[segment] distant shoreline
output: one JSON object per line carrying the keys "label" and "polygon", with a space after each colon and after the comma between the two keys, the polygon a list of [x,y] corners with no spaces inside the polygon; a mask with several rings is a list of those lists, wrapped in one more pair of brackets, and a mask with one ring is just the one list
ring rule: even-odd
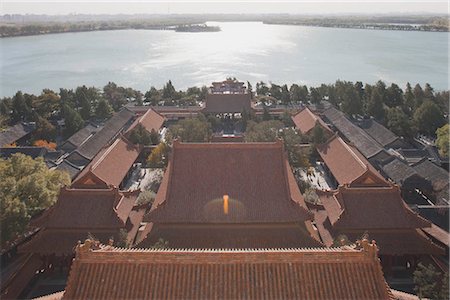
{"label": "distant shoreline", "polygon": [[449,26],[448,21],[438,17],[431,18],[420,17],[416,18],[408,17],[374,18],[348,17],[322,17],[280,16],[261,16],[257,17],[243,16],[238,17],[232,16],[213,17],[191,16],[185,17],[172,17],[156,19],[111,20],[71,21],[64,22],[62,21],[34,21],[0,17],[0,38],[28,36],[62,33],[116,30],[143,29],[144,30],[171,30],[179,32],[217,32],[221,30],[215,26],[206,25],[206,22],[261,22],[268,25],[288,25],[353,29],[384,30],[411,31],[434,32],[449,32]]}

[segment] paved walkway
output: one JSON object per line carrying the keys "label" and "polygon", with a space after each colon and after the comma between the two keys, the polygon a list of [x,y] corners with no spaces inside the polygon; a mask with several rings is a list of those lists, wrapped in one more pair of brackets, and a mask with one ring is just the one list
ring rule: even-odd
{"label": "paved walkway", "polygon": [[[315,167],[311,167],[308,169],[301,168],[299,169],[299,173],[303,181],[307,182],[313,187],[320,190],[329,190],[333,188],[333,186],[331,182],[327,176],[323,167],[320,163],[317,163]],[[310,171],[308,175],[308,170]]]}

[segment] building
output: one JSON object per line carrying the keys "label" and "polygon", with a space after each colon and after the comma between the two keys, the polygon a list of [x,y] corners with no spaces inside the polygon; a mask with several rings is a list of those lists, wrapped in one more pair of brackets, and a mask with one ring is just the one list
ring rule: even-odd
{"label": "building", "polygon": [[27,145],[26,141],[29,139],[30,135],[34,132],[36,128],[36,124],[33,122],[27,123],[23,122],[7,128],[4,130],[0,131],[0,147],[5,147],[9,145],[15,144],[20,145]]}
{"label": "building", "polygon": [[415,269],[416,263],[425,257],[442,256],[446,253],[443,248],[432,242],[423,230],[432,227],[432,223],[413,212],[402,200],[398,186],[392,185],[385,187],[369,187],[350,184],[338,187],[335,191],[318,191],[321,204],[314,207],[315,221],[321,238],[325,245],[331,246],[347,239],[351,241],[366,235],[375,240],[380,250],[380,256],[386,275],[392,275],[393,267],[404,269],[406,268],[411,272]]}
{"label": "building", "polygon": [[123,184],[129,177],[133,170],[133,166],[142,151],[142,146],[136,145],[127,140],[125,137],[121,136],[114,141],[110,146],[105,148],[96,155],[93,159],[73,181],[72,186],[73,188],[106,189],[111,186],[123,188]]}
{"label": "building", "polygon": [[359,242],[357,246],[331,249],[228,249],[214,250],[165,249],[161,250],[149,249],[126,249],[100,245],[88,239],[84,244],[77,245],[76,257],[72,266],[65,291],[51,295],[57,299],[244,299],[397,299],[385,281],[377,255],[377,247],[366,240]]}
{"label": "building", "polygon": [[326,169],[332,177],[336,185],[342,185],[354,183],[360,178],[359,182],[367,186],[388,186],[387,182],[369,162],[355,147],[344,142],[345,141],[336,134],[325,143],[317,146],[317,150],[320,156],[326,165]]}
{"label": "building", "polygon": [[65,152],[69,153],[73,151],[89,140],[91,138],[99,131],[101,130],[103,126],[98,126],[93,124],[89,124],[75,133],[57,148]]}
{"label": "building", "polygon": [[332,133],[331,129],[328,126],[323,120],[312,112],[308,107],[305,107],[302,109],[296,114],[292,116],[292,119],[295,125],[295,126],[301,133],[306,135],[309,134],[316,125],[320,126],[323,130],[327,132]]}
{"label": "building", "polygon": [[252,93],[245,88],[243,82],[228,79],[222,82],[213,82],[206,97],[203,113],[222,114],[228,113],[233,114],[240,114],[244,112],[250,113],[252,107],[251,103],[252,97]]}
{"label": "building", "polygon": [[182,143],[175,140],[168,166],[150,212],[145,216],[144,220],[153,224],[151,230],[146,240],[139,247],[151,247],[161,238],[166,240],[172,248],[214,248],[291,247],[321,247],[317,234],[311,224],[312,216],[308,211],[287,160],[281,141],[273,143],[210,143],[206,144]]}

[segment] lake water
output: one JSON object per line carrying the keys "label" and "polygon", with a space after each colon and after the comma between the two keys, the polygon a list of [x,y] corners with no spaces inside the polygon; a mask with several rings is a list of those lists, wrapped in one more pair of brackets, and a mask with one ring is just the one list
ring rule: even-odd
{"label": "lake water", "polygon": [[437,90],[448,89],[448,33],[392,31],[346,29],[277,25],[266,25],[255,22],[211,23],[222,27],[222,32],[198,33],[180,33],[172,31],[130,30],[70,33],[0,39],[1,55],[0,96],[12,96],[18,89],[26,92],[39,93],[44,88],[58,89],[62,87],[71,88],[81,85],[103,87],[108,81],[146,91],[153,85],[159,88],[170,79],[178,90],[191,86],[207,84],[230,76],[254,83],[260,80],[277,83],[299,83],[311,85],[334,82],[338,79],[374,83],[379,80],[398,83],[402,88],[407,82],[424,84],[428,82]]}

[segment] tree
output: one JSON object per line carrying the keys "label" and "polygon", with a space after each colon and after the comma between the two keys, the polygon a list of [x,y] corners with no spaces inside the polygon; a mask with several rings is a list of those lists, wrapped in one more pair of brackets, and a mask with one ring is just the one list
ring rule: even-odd
{"label": "tree", "polygon": [[35,102],[33,103],[33,107],[40,117],[47,119],[48,118],[53,114],[60,110],[60,97],[53,91],[48,89],[44,89],[40,96],[37,97]]}
{"label": "tree", "polygon": [[256,84],[256,92],[258,96],[267,95],[269,93],[269,89],[266,84],[262,81],[261,81]]}
{"label": "tree", "polygon": [[57,145],[53,142],[49,142],[45,140],[36,140],[33,144],[34,146],[39,147],[44,147],[51,150],[55,150]]}
{"label": "tree", "polygon": [[310,87],[310,99],[311,103],[316,104],[318,104],[322,101],[321,96],[317,88]]}
{"label": "tree", "polygon": [[26,101],[24,96],[21,91],[19,91],[13,96],[12,101],[12,105],[11,120],[14,124],[20,121],[25,120],[30,116],[32,109],[30,105],[28,105]]}
{"label": "tree", "polygon": [[81,108],[80,110],[80,114],[84,120],[89,120],[91,116],[91,109],[92,111],[91,103],[85,94],[86,93],[82,93],[80,96],[80,104]]}
{"label": "tree", "polygon": [[139,124],[134,128],[132,129],[129,135],[129,140],[135,144],[139,144],[147,146],[150,145],[155,145],[159,143],[159,135],[153,128],[151,132],[149,132],[140,124]]}
{"label": "tree", "polygon": [[440,155],[443,157],[449,157],[449,124],[445,124],[445,125],[437,129],[436,132],[437,137],[436,144],[439,150]]}
{"label": "tree", "polygon": [[159,102],[162,98],[160,93],[156,88],[152,86],[149,91],[146,92],[144,96],[144,98],[145,102],[149,102],[151,106],[157,106]]}
{"label": "tree", "polygon": [[305,86],[300,86],[296,84],[292,84],[290,88],[291,100],[295,103],[304,102],[307,100],[308,94],[308,88]]}
{"label": "tree", "polygon": [[81,129],[84,125],[84,121],[80,114],[76,111],[70,107],[66,106],[63,108],[65,121],[64,137],[68,138],[69,137],[76,132]]}
{"label": "tree", "polygon": [[56,129],[54,125],[53,125],[47,120],[41,117],[37,117],[36,125],[36,129],[33,133],[33,138],[36,139],[41,139],[49,141],[54,141],[56,137]]}
{"label": "tree", "polygon": [[271,142],[276,141],[277,137],[280,137],[280,133],[284,126],[282,122],[275,120],[271,120],[269,121],[264,121],[257,123],[253,121],[249,121],[247,127],[245,134],[245,141],[250,142]]}
{"label": "tree", "polygon": [[393,108],[389,108],[387,111],[387,126],[391,131],[400,136],[407,137],[413,137],[414,129],[413,131],[412,125],[408,117],[403,111],[403,110],[397,107]]}
{"label": "tree", "polygon": [[405,112],[409,115],[411,115],[414,110],[415,106],[415,99],[410,83],[408,82],[405,89],[404,98],[403,108]]}
{"label": "tree", "polygon": [[391,86],[388,87],[386,91],[386,103],[385,103],[388,107],[392,107],[401,106],[403,103],[403,92],[400,87],[396,84],[392,83]]}
{"label": "tree", "polygon": [[318,124],[316,124],[312,130],[312,140],[315,145],[317,145],[325,143],[327,139],[324,129]]}
{"label": "tree", "polygon": [[286,84],[281,87],[281,100],[284,105],[287,105],[291,103],[290,93]]}
{"label": "tree", "polygon": [[163,88],[162,97],[165,99],[169,99],[174,97],[176,93],[176,91],[170,79],[165,85]]}
{"label": "tree", "polygon": [[61,186],[70,184],[70,177],[67,173],[54,170],[49,170],[42,158],[38,158],[34,160],[30,157],[22,154],[13,154],[10,159],[0,159],[0,175],[1,179],[0,184],[0,220],[2,231],[2,246],[24,232],[31,217],[55,203]]}
{"label": "tree", "polygon": [[99,101],[97,106],[95,112],[96,117],[100,119],[106,119],[110,117],[112,115],[113,111],[113,110],[109,103],[103,98],[102,97]]}
{"label": "tree", "polygon": [[430,100],[434,100],[435,98],[434,93],[434,89],[429,85],[431,84],[427,83],[425,85],[424,94],[424,98]]}
{"label": "tree", "polygon": [[414,98],[415,98],[414,102],[414,108],[416,109],[421,106],[425,98],[425,95],[420,84],[416,84],[413,90]]}
{"label": "tree", "polygon": [[280,132],[280,136],[282,139],[288,156],[288,160],[291,166],[296,167],[305,167],[309,166],[308,159],[306,155],[299,146],[303,141],[304,138],[293,128],[285,128]]}
{"label": "tree", "polygon": [[188,118],[180,121],[175,125],[169,127],[169,134],[172,139],[178,138],[184,142],[207,142],[210,140],[212,132],[211,126],[204,116],[200,115],[199,117],[195,118]]}
{"label": "tree", "polygon": [[371,116],[372,116],[377,120],[381,122],[383,122],[385,117],[385,111],[383,105],[383,97],[381,93],[380,93],[378,89],[374,89],[372,92],[370,99],[367,106],[367,113]]}
{"label": "tree", "polygon": [[433,136],[438,128],[444,125],[445,121],[444,117],[439,107],[435,103],[430,100],[426,100],[414,113],[414,120],[419,132],[431,136]]}
{"label": "tree", "polygon": [[439,291],[438,286],[439,280],[441,273],[436,271],[433,265],[430,264],[426,266],[420,262],[413,274],[413,280],[416,285],[414,289],[417,293],[420,298],[425,298],[438,299],[439,295]]}
{"label": "tree", "polygon": [[147,165],[152,168],[162,168],[167,166],[168,160],[168,156],[170,148],[163,142],[162,142],[156,146],[152,151],[148,158],[147,159]]}
{"label": "tree", "polygon": [[351,86],[350,86],[346,88],[346,91],[344,95],[342,95],[341,101],[341,105],[340,107],[343,112],[350,116],[356,115],[362,113],[362,102],[360,97],[356,89]]}

